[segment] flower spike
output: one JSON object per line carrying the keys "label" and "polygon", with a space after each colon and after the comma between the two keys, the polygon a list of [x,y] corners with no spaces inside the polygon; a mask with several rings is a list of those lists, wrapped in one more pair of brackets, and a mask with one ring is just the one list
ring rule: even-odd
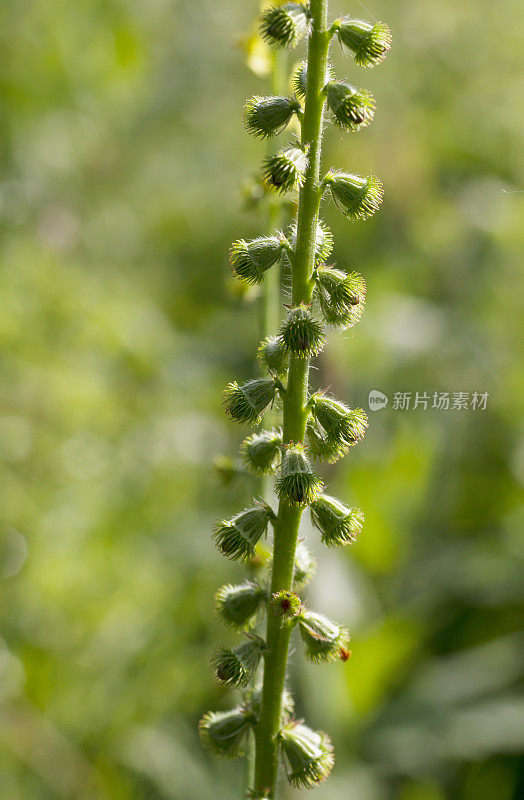
{"label": "flower spike", "polygon": [[354,272],[349,274],[331,267],[320,266],[316,271],[315,278],[318,290],[318,299],[322,312],[327,323],[345,329],[353,326],[360,320],[365,306],[366,288],[365,282],[361,275]]}
{"label": "flower spike", "polygon": [[203,745],[214,756],[231,759],[243,755],[243,747],[246,734],[249,728],[255,721],[255,716],[249,709],[238,707],[229,711],[221,712],[208,712],[199,722],[199,734]]}
{"label": "flower spike", "polygon": [[313,317],[308,307],[302,304],[291,309],[279,332],[279,336],[287,352],[300,358],[306,358],[317,355],[322,351],[325,341],[325,332],[320,322]]}
{"label": "flower spike", "polygon": [[323,484],[319,476],[314,473],[305,452],[304,447],[300,444],[291,444],[285,448],[281,466],[280,475],[276,482],[276,489],[279,499],[289,504],[308,505],[322,492]]}
{"label": "flower spike", "polygon": [[240,385],[235,381],[228,384],[223,393],[223,402],[226,412],[237,422],[256,425],[260,423],[262,414],[269,404],[274,401],[276,390],[275,381],[270,379],[252,379]]}
{"label": "flower spike", "polygon": [[349,508],[335,498],[328,495],[323,494],[310,504],[311,518],[313,523],[321,533],[321,538],[324,544],[331,547],[336,546],[343,546],[355,542],[362,529],[364,518],[362,511],[356,508]]}
{"label": "flower spike", "polygon": [[215,608],[219,617],[227,626],[239,631],[243,630],[250,625],[267,593],[259,584],[249,581],[237,585],[227,584],[219,589],[215,598]]}
{"label": "flower spike", "polygon": [[283,131],[287,126],[296,112],[301,110],[300,104],[295,100],[277,96],[262,97],[254,96],[247,101],[244,107],[243,117],[246,130],[255,137],[263,139],[274,137]]}
{"label": "flower spike", "polygon": [[257,669],[265,645],[264,640],[257,636],[251,635],[249,640],[233,649],[223,646],[219,647],[211,659],[211,663],[216,679],[220,682],[233,687],[245,688],[249,684]]}
{"label": "flower spike", "polygon": [[377,211],[382,201],[383,190],[381,181],[374,176],[364,177],[357,175],[344,173],[338,170],[330,169],[323,180],[323,186],[329,188],[340,211],[351,221],[367,219]]}
{"label": "flower spike", "polygon": [[341,129],[350,132],[357,132],[371,123],[374,117],[375,105],[373,94],[363,89],[358,89],[345,81],[328,83],[324,89],[329,107],[332,112],[334,121]]}
{"label": "flower spike", "polygon": [[347,17],[336,21],[333,27],[337,34],[342,46],[352,51],[356,62],[359,66],[372,67],[384,60],[391,46],[392,37],[389,27],[384,23],[379,21],[373,24]]}
{"label": "flower spike", "polygon": [[313,731],[301,722],[291,721],[279,732],[278,737],[282,750],[286,767],[287,778],[292,785],[298,788],[313,788],[324,781],[329,776],[334,763],[333,748],[330,739],[326,733]]}
{"label": "flower spike", "polygon": [[255,547],[262,536],[266,534],[269,522],[275,518],[274,513],[268,504],[260,504],[260,505],[246,509],[229,520],[223,520],[217,523],[214,527],[213,537],[218,548],[224,556],[232,560],[238,560],[247,561],[255,555]]}
{"label": "flower spike", "polygon": [[246,438],[241,445],[241,455],[244,463],[249,471],[257,475],[267,475],[274,472],[280,460],[280,456],[282,445],[282,434],[281,430],[274,429],[267,431],[261,431]]}
{"label": "flower spike", "polygon": [[298,147],[291,147],[286,149],[280,150],[275,154],[268,157],[264,161],[262,167],[263,178],[266,185],[271,189],[283,194],[299,188],[303,185],[308,161],[306,153]]}
{"label": "flower spike", "polygon": [[333,622],[321,614],[305,609],[300,615],[298,620],[301,637],[306,647],[305,655],[307,659],[316,663],[335,661],[341,657],[341,650],[347,650],[350,640],[349,631]]}
{"label": "flower spike", "polygon": [[270,44],[281,49],[295,47],[301,38],[309,33],[309,12],[305,6],[297,3],[288,3],[282,6],[275,6],[268,9],[261,17],[261,35]]}

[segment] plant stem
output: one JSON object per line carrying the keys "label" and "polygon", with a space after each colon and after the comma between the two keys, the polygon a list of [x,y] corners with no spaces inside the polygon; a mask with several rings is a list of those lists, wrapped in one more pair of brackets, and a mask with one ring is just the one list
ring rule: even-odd
{"label": "plant stem", "polygon": [[[319,180],[324,100],[322,90],[325,82],[327,59],[330,38],[326,29],[327,0],[311,0],[312,29],[308,49],[308,75],[304,117],[302,123],[302,144],[309,146],[309,161],[304,184],[300,192],[296,249],[292,272],[292,304],[310,303],[313,285],[311,277],[314,265],[315,245],[320,197]],[[269,607],[267,618],[267,649],[264,660],[264,675],[261,712],[256,731],[255,791],[261,796],[276,800],[276,786],[278,771],[277,735],[280,727],[282,696],[285,682],[289,642],[293,623],[272,613]],[[280,502],[274,529],[274,545],[271,593],[292,588],[295,553],[302,508]],[[283,443],[303,442],[308,414],[307,405],[309,365],[308,359],[290,357],[287,387],[283,402]]]}

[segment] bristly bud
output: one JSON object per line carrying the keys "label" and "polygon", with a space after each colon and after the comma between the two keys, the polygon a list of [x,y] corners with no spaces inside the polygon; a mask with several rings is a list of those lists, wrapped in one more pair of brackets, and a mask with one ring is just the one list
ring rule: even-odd
{"label": "bristly bud", "polygon": [[279,261],[283,252],[291,246],[282,233],[277,236],[259,237],[249,241],[241,239],[233,243],[230,249],[230,261],[235,275],[240,279],[248,283],[256,285],[261,283],[264,278],[264,273]]}
{"label": "bristly bud", "polygon": [[[244,700],[245,706],[258,718],[261,710],[262,694],[262,686],[257,686],[256,688],[248,690],[245,695]],[[284,689],[282,697],[281,722],[284,725],[294,712],[294,700],[287,688]]]}
{"label": "bristly bud", "polygon": [[260,365],[271,374],[275,374],[281,376],[285,374],[287,368],[288,358],[288,354],[285,347],[280,339],[276,336],[268,336],[260,343],[257,355]]}
{"label": "bristly bud", "polygon": [[306,433],[308,441],[308,452],[315,461],[330,463],[334,463],[344,456],[347,451],[347,447],[341,447],[336,444],[327,441],[325,433],[321,431],[314,420],[309,420],[306,426]]}
{"label": "bristly bud", "polygon": [[295,47],[302,37],[309,33],[309,11],[305,6],[295,3],[288,3],[284,5],[271,7],[261,15],[261,35],[270,44],[282,49]]}
{"label": "bristly bud", "polygon": [[392,37],[389,27],[384,23],[379,21],[373,24],[347,17],[336,21],[333,27],[336,31],[342,46],[352,51],[356,62],[359,66],[372,67],[384,60],[391,46]]}
{"label": "bristly bud", "polygon": [[267,431],[261,431],[246,438],[241,445],[240,451],[244,463],[249,471],[258,475],[267,475],[274,472],[279,463],[282,445],[282,431],[279,429],[274,429]]}
{"label": "bristly bud", "polygon": [[293,578],[293,585],[295,589],[299,589],[306,585],[311,580],[315,573],[317,565],[316,561],[311,554],[303,541],[299,541],[296,549]]}
{"label": "bristly bud", "polygon": [[343,403],[318,392],[310,398],[309,404],[314,418],[325,434],[325,438],[328,444],[335,446],[344,451],[356,444],[363,438],[367,425],[367,416],[361,408],[351,409]]}
{"label": "bristly bud", "polygon": [[334,497],[322,494],[310,505],[311,517],[313,523],[321,533],[321,538],[324,544],[331,547],[336,546],[343,546],[355,542],[362,529],[364,518],[363,512],[356,508],[349,508]]}
{"label": "bristly bud", "polygon": [[325,341],[325,332],[320,322],[312,316],[308,306],[302,304],[291,309],[279,332],[280,339],[289,353],[300,358],[306,358],[317,355],[322,351]]}
{"label": "bristly bud", "polygon": [[215,606],[217,614],[227,626],[239,631],[244,629],[250,625],[266,595],[265,591],[259,584],[249,581],[237,585],[227,584],[219,589],[215,597]]}
{"label": "bristly bud", "polygon": [[305,645],[305,654],[307,659],[316,663],[335,661],[341,657],[341,650],[347,650],[350,639],[349,630],[334,623],[324,616],[309,610],[304,610],[300,615],[298,621],[301,637]]}
{"label": "bristly bud", "polygon": [[292,785],[298,788],[313,788],[324,781],[329,776],[334,763],[333,748],[330,738],[323,732],[315,732],[302,723],[291,721],[279,732],[278,737],[285,758],[287,778]]}
{"label": "bristly bud", "polygon": [[223,712],[208,712],[199,722],[199,733],[203,746],[214,756],[232,759],[243,755],[243,747],[245,736],[249,728],[255,721],[255,716],[249,709],[239,707]]}
{"label": "bristly bud", "polygon": [[269,505],[261,503],[260,505],[246,509],[229,520],[223,520],[214,525],[213,537],[218,548],[223,555],[233,560],[247,561],[255,555],[255,547],[260,538],[267,533],[268,523],[276,517]]}
{"label": "bristly bud", "polygon": [[229,686],[244,688],[249,684],[257,669],[265,644],[264,640],[257,636],[250,635],[249,640],[233,649],[223,646],[217,648],[211,660],[211,666],[218,681]]}
{"label": "bristly bud", "polygon": [[300,599],[296,593],[292,591],[281,591],[272,595],[271,601],[270,602],[271,608],[277,616],[284,617],[290,619],[297,616],[300,612],[301,608],[301,603]]}
{"label": "bristly bud", "polygon": [[[306,96],[307,86],[307,62],[303,60],[299,63],[292,76],[291,80],[291,84],[293,91],[298,98],[304,100]],[[334,78],[334,72],[329,62],[326,69],[326,80],[331,82]]]}
{"label": "bristly bud", "polygon": [[366,90],[356,88],[344,81],[327,83],[324,89],[329,107],[332,112],[335,123],[344,130],[350,132],[357,132],[371,123],[374,116],[375,104],[373,95]]}
{"label": "bristly bud", "polygon": [[291,147],[281,150],[265,159],[262,166],[262,172],[265,184],[270,188],[282,194],[299,188],[303,185],[308,161],[306,153],[298,147]]}
{"label": "bristly bud", "polygon": [[351,221],[367,219],[377,211],[383,198],[383,189],[381,181],[374,176],[364,177],[358,175],[345,173],[331,168],[323,179],[323,185],[331,191],[333,198],[340,211]]}
{"label": "bristly bud", "polygon": [[363,277],[356,272],[348,273],[331,267],[319,266],[315,273],[315,278],[318,289],[318,297],[321,309],[327,323],[346,329],[353,326],[360,320],[365,306],[366,292],[366,286]]}
{"label": "bristly bud", "polygon": [[267,406],[274,400],[276,391],[275,381],[271,379],[263,378],[250,380],[240,385],[235,381],[228,384],[223,393],[223,402],[226,412],[237,422],[256,425],[260,423],[262,415]]}
{"label": "bristly bud", "polygon": [[264,139],[276,136],[286,128],[293,116],[300,108],[300,104],[295,100],[277,96],[270,96],[266,97],[254,96],[247,101],[244,107],[243,114],[244,124],[247,132],[258,138]]}
{"label": "bristly bud", "polygon": [[[333,236],[330,229],[323,220],[319,219],[317,226],[315,241],[315,263],[318,265],[326,261],[333,249]],[[289,238],[292,249],[296,251],[297,239],[297,229],[296,222],[289,227]]]}
{"label": "bristly bud", "polygon": [[314,473],[305,452],[303,445],[299,444],[292,444],[285,447],[279,476],[275,486],[279,499],[290,504],[308,505],[322,492],[323,484],[319,476]]}

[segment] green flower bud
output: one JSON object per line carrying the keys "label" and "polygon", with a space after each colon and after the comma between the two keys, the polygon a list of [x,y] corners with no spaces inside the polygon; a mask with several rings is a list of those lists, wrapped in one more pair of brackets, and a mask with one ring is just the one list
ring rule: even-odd
{"label": "green flower bud", "polygon": [[[317,265],[327,260],[333,249],[333,236],[330,229],[323,220],[319,220],[317,226],[315,242],[315,262]],[[296,251],[297,239],[297,228],[296,223],[290,226],[290,233],[289,235],[291,247]]]}
{"label": "green flower bud", "polygon": [[276,389],[274,380],[263,378],[265,379],[252,379],[243,384],[239,385],[236,381],[229,383],[223,393],[223,402],[226,412],[237,422],[256,425],[260,423],[262,415],[267,406],[274,400]]}
{"label": "green flower bud", "polygon": [[351,409],[343,403],[320,393],[313,395],[310,399],[309,404],[314,418],[324,433],[326,442],[344,452],[350,447],[356,444],[363,438],[367,424],[367,416],[361,408]]}
{"label": "green flower bud", "polygon": [[258,360],[261,366],[271,374],[275,374],[281,376],[285,374],[287,368],[288,356],[286,349],[281,340],[275,336],[267,336],[260,344],[258,350]]}
{"label": "green flower bud", "polygon": [[349,273],[330,267],[321,266],[316,270],[315,277],[318,289],[318,297],[321,309],[327,323],[346,329],[353,326],[360,320],[365,306],[366,290],[365,280],[357,272]]}
{"label": "green flower bud", "polygon": [[[301,99],[304,100],[306,96],[307,86],[307,62],[303,60],[299,63],[292,76],[291,81],[292,88],[296,96]],[[326,68],[326,77],[327,81],[332,81],[334,78],[334,72],[329,62]]]}
{"label": "green flower bud", "polygon": [[[248,691],[245,696],[244,701],[246,708],[254,714],[258,718],[261,710],[262,696],[262,686],[257,686],[257,687]],[[287,688],[284,688],[282,697],[281,722],[283,725],[290,718],[294,711],[294,700]]]}
{"label": "green flower bud", "polygon": [[249,581],[237,585],[227,584],[219,589],[215,597],[215,606],[217,614],[226,625],[236,630],[242,630],[250,625],[266,595],[265,591],[259,584]]}
{"label": "green flower bud", "polygon": [[328,463],[335,463],[347,452],[347,448],[342,450],[336,444],[330,443],[326,440],[325,433],[322,432],[314,421],[309,420],[306,426],[306,433],[308,441],[308,451],[313,460]]}
{"label": "green flower bud", "polygon": [[313,731],[302,723],[291,721],[279,732],[278,738],[285,758],[287,778],[292,785],[298,788],[313,788],[324,781],[329,776],[334,763],[333,748],[330,739],[326,733]]}
{"label": "green flower bud", "polygon": [[213,537],[218,548],[223,555],[233,560],[246,561],[255,556],[255,548],[257,543],[263,535],[266,535],[269,521],[274,520],[275,515],[269,505],[260,503],[260,505],[246,509],[229,520],[222,520],[215,525],[213,531]]}
{"label": "green flower bud", "polygon": [[266,185],[270,188],[282,194],[299,188],[303,185],[305,178],[305,171],[307,167],[308,161],[306,154],[303,150],[298,147],[290,147],[285,149],[280,150],[275,154],[268,156],[264,161],[262,167],[263,177]]}
{"label": "green flower bud", "polygon": [[295,3],[288,3],[282,6],[275,6],[270,8],[261,15],[261,35],[268,43],[282,49],[295,47],[301,38],[308,34],[309,28],[309,12],[305,6]]}
{"label": "green flower bud", "polygon": [[374,176],[364,177],[357,175],[344,173],[338,170],[330,169],[323,180],[323,185],[331,191],[334,200],[340,211],[350,220],[363,220],[373,215],[379,208],[383,195],[383,189],[381,181]]}
{"label": "green flower bud", "polygon": [[322,494],[311,504],[310,508],[312,521],[321,533],[321,540],[328,546],[343,546],[354,542],[362,529],[364,518],[362,511],[356,508],[349,508],[335,498]]}
{"label": "green flower bud", "polygon": [[371,123],[374,117],[375,105],[373,94],[363,89],[357,89],[345,81],[328,83],[324,89],[329,107],[332,112],[335,123],[344,130],[350,132],[357,132]]}
{"label": "green flower bud", "polygon": [[317,564],[304,542],[300,541],[297,545],[295,556],[293,583],[294,588],[299,589],[308,583],[312,578],[316,571]]}
{"label": "green flower bud", "polygon": [[240,449],[242,458],[248,470],[253,473],[259,475],[266,475],[274,472],[280,460],[280,456],[282,445],[282,434],[281,430],[274,429],[267,431],[261,431],[246,438],[242,444]]}
{"label": "green flower bud", "polygon": [[335,661],[340,658],[346,653],[350,638],[348,630],[334,623],[324,616],[309,610],[304,610],[300,615],[298,621],[301,637],[305,645],[305,654],[307,659],[316,663]]}
{"label": "green flower bud", "polygon": [[240,240],[233,243],[230,249],[230,261],[234,273],[238,278],[251,284],[259,284],[263,281],[264,273],[280,260],[283,252],[291,246],[282,233],[277,236],[258,237],[250,241]]}
{"label": "green flower bud", "polygon": [[243,747],[245,736],[249,728],[255,721],[255,716],[249,709],[238,707],[224,712],[209,712],[199,721],[199,734],[203,745],[212,755],[227,758],[235,758],[243,755]]}
{"label": "green flower bud", "polygon": [[277,96],[262,97],[254,96],[245,103],[243,114],[244,124],[247,132],[258,138],[264,139],[276,136],[286,128],[295,113],[301,109],[300,104],[295,100]]}
{"label": "green flower bud", "polygon": [[272,595],[271,602],[271,608],[277,616],[289,618],[295,617],[300,613],[301,607],[301,603],[300,599],[296,593],[292,591],[281,591]]}
{"label": "green flower bud", "polygon": [[391,46],[392,37],[389,27],[384,23],[379,21],[373,24],[347,17],[336,21],[334,26],[342,46],[352,51],[356,62],[359,66],[372,67],[383,61]]}
{"label": "green flower bud", "polygon": [[306,305],[302,304],[290,310],[287,318],[281,327],[279,333],[280,338],[289,353],[300,358],[306,358],[317,355],[322,351],[325,341],[325,334],[321,323],[313,317]]}
{"label": "green flower bud", "polygon": [[305,452],[303,445],[299,444],[292,444],[285,447],[281,467],[280,475],[276,482],[276,491],[280,500],[292,504],[307,505],[322,492],[323,484],[319,476],[314,473]]}
{"label": "green flower bud", "polygon": [[265,644],[264,640],[257,636],[251,635],[248,641],[232,649],[223,645],[217,649],[211,660],[211,665],[217,680],[225,685],[243,688],[249,684],[257,669]]}

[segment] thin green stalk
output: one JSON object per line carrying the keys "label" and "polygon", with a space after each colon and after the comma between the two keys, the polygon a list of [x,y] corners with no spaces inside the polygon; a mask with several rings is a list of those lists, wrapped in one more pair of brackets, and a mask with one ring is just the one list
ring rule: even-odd
{"label": "thin green stalk", "polygon": [[[302,124],[302,144],[309,146],[309,161],[303,186],[300,192],[296,252],[292,269],[292,299],[294,305],[311,302],[315,244],[320,197],[319,180],[324,100],[322,89],[325,83],[329,37],[327,30],[327,0],[312,0],[310,8],[312,17],[312,31],[308,48],[308,76],[304,116]],[[279,731],[282,700],[286,674],[289,643],[292,625],[289,620],[268,612],[261,715],[256,730],[255,789],[268,798],[275,799],[278,770],[277,735]],[[299,525],[303,508],[280,502],[275,526],[273,564],[271,587],[272,593],[291,590]],[[290,357],[287,387],[283,402],[283,443],[303,442],[308,414],[307,405],[309,359]]]}

